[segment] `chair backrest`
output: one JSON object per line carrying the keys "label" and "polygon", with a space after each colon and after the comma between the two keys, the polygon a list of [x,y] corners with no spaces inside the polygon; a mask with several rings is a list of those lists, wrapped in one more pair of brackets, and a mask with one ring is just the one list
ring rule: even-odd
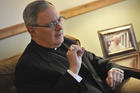
{"label": "chair backrest", "polygon": [[17,55],[7,59],[3,60],[0,61],[0,93],[16,93],[16,89],[14,83],[14,75],[16,64],[21,54],[19,54]]}

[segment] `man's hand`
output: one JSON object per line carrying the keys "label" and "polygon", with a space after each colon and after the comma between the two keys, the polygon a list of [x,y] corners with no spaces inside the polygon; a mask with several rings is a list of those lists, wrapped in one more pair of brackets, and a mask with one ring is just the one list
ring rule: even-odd
{"label": "man's hand", "polygon": [[78,74],[81,67],[81,65],[82,59],[81,59],[85,50],[84,49],[84,48],[79,47],[81,46],[75,45],[71,45],[71,46],[67,53],[67,57],[69,61],[70,67],[69,68],[73,73]]}
{"label": "man's hand", "polygon": [[106,79],[107,84],[113,89],[115,89],[115,87],[121,83],[124,78],[124,71],[117,68],[112,68],[112,69],[108,71],[108,75]]}

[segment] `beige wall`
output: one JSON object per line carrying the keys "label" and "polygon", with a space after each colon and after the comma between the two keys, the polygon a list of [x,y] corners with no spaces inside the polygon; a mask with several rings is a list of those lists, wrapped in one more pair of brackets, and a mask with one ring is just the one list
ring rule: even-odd
{"label": "beige wall", "polygon": [[[30,0],[0,0],[0,28],[3,28],[13,25],[23,22],[22,15],[23,10],[25,6],[26,5],[30,2],[32,1]],[[10,57],[17,54],[18,53],[24,50],[24,49],[29,41],[30,38],[28,33],[24,33],[14,36],[4,39],[0,40],[0,60]]]}
{"label": "beige wall", "polygon": [[[97,32],[98,31],[104,29],[110,28],[121,25],[128,24],[132,23],[134,27],[135,32],[137,41],[140,41],[140,36],[139,38],[140,33],[139,28],[140,30],[140,17],[139,19],[140,13],[140,0],[126,0],[122,2],[114,5],[113,5],[100,9],[94,11],[78,16],[71,18],[65,21],[64,26],[64,33],[67,34],[71,35],[75,37],[79,38],[82,44],[86,49],[91,51],[98,55],[98,56],[102,56],[102,53],[98,37]],[[0,3],[0,11],[2,12],[0,15],[1,15],[0,20],[0,28],[6,27],[15,24],[20,23],[23,21],[22,18],[22,12],[26,4],[32,1],[33,0],[1,0]],[[28,33],[26,32],[27,33],[20,34],[6,39],[0,40],[0,60],[11,56],[23,51],[25,47],[28,43],[30,41],[30,37]],[[63,5],[64,3],[60,1],[58,5]]]}
{"label": "beige wall", "polygon": [[97,32],[100,30],[106,29],[119,26],[122,25],[129,24],[133,24],[134,28],[134,29],[136,36],[137,41],[140,41],[140,17],[140,0],[126,0],[120,3],[116,4],[103,8],[87,13],[79,16],[77,16],[67,20],[65,23],[65,34],[68,34],[73,36],[79,38],[82,44],[86,49],[93,52],[99,56],[102,56],[102,53],[98,36]]}

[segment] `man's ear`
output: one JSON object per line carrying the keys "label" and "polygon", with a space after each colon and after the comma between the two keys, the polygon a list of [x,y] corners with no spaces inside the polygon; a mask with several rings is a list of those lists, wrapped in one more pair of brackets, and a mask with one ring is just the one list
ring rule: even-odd
{"label": "man's ear", "polygon": [[34,28],[32,26],[28,26],[28,28],[27,28],[29,33],[32,34],[34,32]]}
{"label": "man's ear", "polygon": [[33,26],[28,26],[28,29],[27,27],[29,34],[30,32],[30,34],[32,38],[35,34],[35,30]]}

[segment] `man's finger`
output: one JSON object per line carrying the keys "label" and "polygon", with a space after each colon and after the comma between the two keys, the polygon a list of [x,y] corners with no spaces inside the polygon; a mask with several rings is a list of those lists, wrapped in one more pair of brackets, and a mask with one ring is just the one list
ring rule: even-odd
{"label": "man's finger", "polygon": [[115,88],[119,83],[120,85],[121,80],[120,75],[121,73],[117,71],[115,72],[116,74],[116,81]]}
{"label": "man's finger", "polygon": [[112,71],[110,71],[109,70],[108,75],[107,79],[108,77],[109,86],[112,87],[113,87],[113,78]]}
{"label": "man's finger", "polygon": [[117,81],[116,83],[117,79],[117,74],[113,69],[112,73],[113,81],[113,88],[114,90],[116,85]]}
{"label": "man's finger", "polygon": [[124,78],[124,74],[122,73],[120,73],[120,84],[122,82]]}

